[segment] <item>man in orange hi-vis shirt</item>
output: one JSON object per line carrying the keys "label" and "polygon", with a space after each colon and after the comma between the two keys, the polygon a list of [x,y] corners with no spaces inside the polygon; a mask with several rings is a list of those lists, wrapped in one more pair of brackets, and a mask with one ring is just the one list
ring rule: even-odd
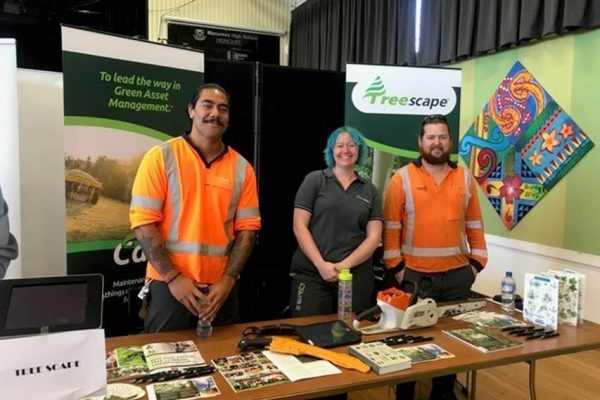
{"label": "man in orange hi-vis shirt", "polygon": [[211,320],[216,326],[237,322],[238,303],[236,282],[253,248],[261,222],[259,213],[256,180],[253,168],[240,154],[221,141],[229,122],[229,94],[217,84],[204,84],[192,97],[187,110],[192,123],[191,131],[148,150],[140,165],[133,186],[129,216],[131,225],[148,261],[146,277],[147,311],[144,324],[146,333],[193,328],[199,318]]}
{"label": "man in orange hi-vis shirt", "polygon": [[[384,231],[383,236],[384,262],[399,282],[405,279],[419,282],[423,276],[431,277],[433,284],[432,290],[429,296],[438,301],[462,300],[468,298],[473,283],[477,275],[487,263],[487,252],[480,209],[475,182],[468,170],[450,161],[451,135],[446,117],[442,115],[433,115],[424,118],[418,141],[421,157],[396,172],[389,183],[384,200]],[[432,389],[429,400],[456,399],[453,389],[456,375],[433,378]],[[414,397],[414,382],[397,385],[397,399],[410,399]]]}

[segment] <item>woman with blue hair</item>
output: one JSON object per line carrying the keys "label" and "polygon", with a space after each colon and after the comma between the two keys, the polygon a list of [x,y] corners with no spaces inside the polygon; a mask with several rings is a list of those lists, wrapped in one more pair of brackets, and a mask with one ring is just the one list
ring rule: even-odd
{"label": "woman with blue hair", "polygon": [[293,256],[291,266],[292,286],[290,304],[293,316],[302,316],[335,313],[337,308],[338,275],[344,268],[350,268],[353,275],[353,311],[359,312],[371,307],[373,300],[374,280],[372,260],[373,251],[380,245],[383,220],[380,198],[376,187],[358,175],[354,168],[358,165],[364,165],[367,157],[367,149],[364,138],[355,128],[341,127],[330,133],[324,153],[327,168],[311,172],[306,176],[297,193],[294,204],[293,229],[299,246]]}

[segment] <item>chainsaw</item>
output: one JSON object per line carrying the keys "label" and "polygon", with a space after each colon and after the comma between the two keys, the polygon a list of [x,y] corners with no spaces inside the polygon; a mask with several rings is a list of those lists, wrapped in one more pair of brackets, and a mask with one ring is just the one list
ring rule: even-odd
{"label": "chainsaw", "polygon": [[[358,314],[353,322],[353,328],[364,334],[374,334],[400,330],[405,330],[428,327],[437,324],[438,318],[455,315],[485,307],[486,299],[478,299],[450,302],[437,303],[432,299],[426,297],[431,290],[431,282],[421,281],[421,285],[428,288],[419,290],[419,286],[415,281],[405,280],[400,284],[400,288],[393,287],[379,292],[377,298],[377,305]],[[381,313],[378,323],[370,326],[360,327],[361,321],[377,313]],[[412,291],[406,290],[406,286],[412,286]]]}

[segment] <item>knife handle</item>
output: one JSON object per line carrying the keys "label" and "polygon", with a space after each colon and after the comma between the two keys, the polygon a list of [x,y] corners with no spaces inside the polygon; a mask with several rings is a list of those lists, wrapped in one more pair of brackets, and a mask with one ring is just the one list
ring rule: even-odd
{"label": "knife handle", "polygon": [[237,347],[241,350],[247,350],[251,348],[263,348],[269,345],[272,341],[272,337],[268,337],[250,338],[244,337],[238,342]]}

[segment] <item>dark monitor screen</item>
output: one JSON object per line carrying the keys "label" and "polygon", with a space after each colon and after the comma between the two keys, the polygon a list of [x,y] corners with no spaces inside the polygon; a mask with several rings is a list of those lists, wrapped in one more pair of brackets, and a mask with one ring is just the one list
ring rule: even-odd
{"label": "dark monitor screen", "polygon": [[102,275],[73,275],[62,277],[19,279],[0,281],[0,336],[11,336],[44,332],[50,332],[97,328],[101,326],[102,304]]}

